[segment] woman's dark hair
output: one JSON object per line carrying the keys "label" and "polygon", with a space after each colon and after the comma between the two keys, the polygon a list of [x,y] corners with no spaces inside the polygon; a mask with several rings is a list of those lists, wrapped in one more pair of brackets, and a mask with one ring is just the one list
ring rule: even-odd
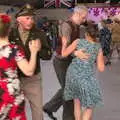
{"label": "woman's dark hair", "polygon": [[9,16],[4,14],[0,15],[0,37],[4,37],[8,36],[10,26],[11,22],[11,20]]}
{"label": "woman's dark hair", "polygon": [[98,42],[97,39],[97,38],[99,34],[98,28],[96,24],[91,24],[93,23],[89,24],[86,26],[86,32],[92,39],[93,37],[94,42]]}

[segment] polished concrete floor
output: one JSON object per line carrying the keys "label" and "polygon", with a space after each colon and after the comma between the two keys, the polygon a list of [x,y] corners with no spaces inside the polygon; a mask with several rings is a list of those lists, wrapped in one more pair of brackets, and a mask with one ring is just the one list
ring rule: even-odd
{"label": "polished concrete floor", "polygon": [[[112,65],[106,67],[104,72],[102,73],[96,72],[97,77],[100,81],[101,86],[104,94],[104,107],[98,108],[94,110],[93,120],[120,120],[120,60],[118,60],[115,56],[112,60]],[[56,77],[56,75],[53,68],[52,61],[43,61],[41,62],[43,77],[43,84],[44,98],[43,102],[45,103],[50,100],[50,99],[60,87]],[[59,112],[53,114],[59,119],[57,120],[62,120],[62,107],[57,111]],[[27,112],[28,120],[31,120],[31,117],[29,105],[27,103]],[[46,114],[44,114],[44,120],[50,120]]]}

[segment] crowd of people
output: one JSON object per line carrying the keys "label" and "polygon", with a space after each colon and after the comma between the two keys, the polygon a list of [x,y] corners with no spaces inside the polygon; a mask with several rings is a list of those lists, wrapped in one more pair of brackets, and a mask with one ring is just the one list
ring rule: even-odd
{"label": "crowd of people", "polygon": [[[114,21],[110,20],[104,20],[100,22],[99,30],[97,25],[91,22],[86,22],[87,17],[88,13],[88,9],[84,6],[76,6],[73,11],[69,19],[63,21],[59,21],[59,27],[56,27],[54,24],[47,21],[42,24],[40,22],[36,24],[34,18],[35,15],[32,6],[27,4],[17,12],[15,16],[16,20],[16,24],[12,28],[10,25],[13,19],[8,15],[0,12],[0,120],[26,120],[25,109],[25,97],[29,101],[32,113],[32,120],[44,120],[43,111],[53,120],[58,120],[53,114],[55,112],[63,105],[63,120],[92,120],[93,109],[97,106],[103,106],[103,101],[102,94],[99,82],[95,76],[94,65],[96,64],[97,68],[100,72],[104,72],[104,60],[106,65],[111,63],[110,59],[113,51],[116,47],[118,54],[120,54],[119,45],[119,37],[120,21],[116,19]],[[40,59],[46,60],[50,60],[53,52],[55,52],[53,61],[53,65],[59,82],[61,87],[56,93],[51,100],[44,105],[42,101],[43,97],[42,89],[42,78],[40,64]],[[55,30],[53,35],[52,30]]]}
{"label": "crowd of people", "polygon": [[99,29],[100,33],[99,38],[103,51],[105,58],[105,65],[111,65],[111,61],[114,49],[115,51],[116,49],[118,56],[119,59],[120,55],[119,51],[120,47],[120,39],[119,34],[120,26],[119,22],[120,24],[120,20],[117,18],[113,19],[113,20],[111,19],[103,20],[100,22],[101,26]]}

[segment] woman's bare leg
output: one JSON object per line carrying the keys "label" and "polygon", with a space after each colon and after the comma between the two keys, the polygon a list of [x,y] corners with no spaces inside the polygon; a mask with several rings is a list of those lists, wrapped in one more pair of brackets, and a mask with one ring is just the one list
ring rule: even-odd
{"label": "woman's bare leg", "polygon": [[92,120],[92,116],[93,110],[90,108],[88,108],[84,110],[83,113],[82,119],[83,118],[82,120]]}
{"label": "woman's bare leg", "polygon": [[75,120],[82,120],[81,113],[81,109],[80,100],[78,99],[74,99],[74,112]]}

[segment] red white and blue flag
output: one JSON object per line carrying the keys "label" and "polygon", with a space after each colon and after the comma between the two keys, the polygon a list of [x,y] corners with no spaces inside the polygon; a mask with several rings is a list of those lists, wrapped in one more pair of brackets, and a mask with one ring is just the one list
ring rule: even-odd
{"label": "red white and blue flag", "polygon": [[44,6],[45,8],[49,8],[49,7],[53,6],[57,8],[61,7],[63,5],[67,7],[71,7],[71,6],[73,2],[73,0],[44,0]]}

